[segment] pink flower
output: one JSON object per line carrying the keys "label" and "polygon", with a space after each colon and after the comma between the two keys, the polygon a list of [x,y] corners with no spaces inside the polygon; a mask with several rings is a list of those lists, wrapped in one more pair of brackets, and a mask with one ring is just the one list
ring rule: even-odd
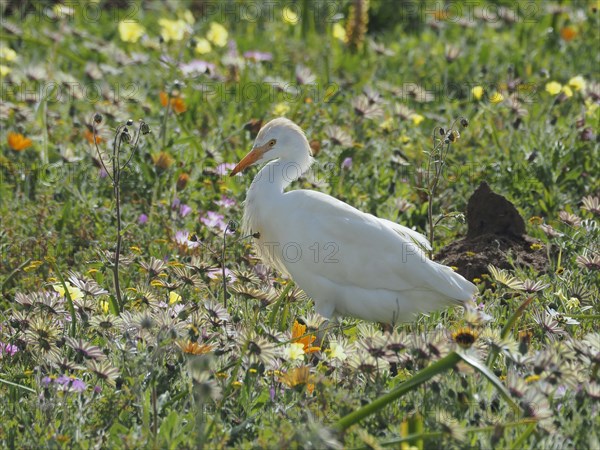
{"label": "pink flower", "polygon": [[[228,176],[230,171],[235,167],[235,163],[220,163],[216,168],[216,173],[221,176]],[[235,176],[241,176],[241,173],[239,173]]]}
{"label": "pink flower", "polygon": [[229,208],[235,205],[236,203],[234,199],[231,199],[223,195],[222,196],[220,200],[215,202],[216,205],[225,208]]}
{"label": "pink flower", "polygon": [[6,343],[1,343],[0,341],[0,357],[4,354],[11,356],[18,352],[18,348],[14,345]]}
{"label": "pink flower", "polygon": [[226,222],[222,219],[225,219],[223,215],[213,211],[208,211],[205,216],[201,217],[200,220],[203,224],[209,227],[218,229],[222,232],[224,232],[227,226]]}
{"label": "pink flower", "polygon": [[138,223],[141,225],[146,224],[148,220],[148,216],[147,215],[142,213],[142,214],[139,215],[138,219]]}
{"label": "pink flower", "polygon": [[177,245],[184,247],[190,248],[190,249],[199,247],[200,243],[196,241],[193,241],[189,240],[189,232],[184,230],[181,230],[176,232],[174,240]]}
{"label": "pink flower", "polygon": [[192,212],[192,208],[186,204],[181,204],[179,208],[179,213],[181,217],[185,217],[186,216],[190,213]]}
{"label": "pink flower", "polygon": [[[207,272],[207,276],[212,279],[221,279],[222,277],[223,272],[221,268],[215,268],[213,269],[209,269]],[[225,268],[225,276],[227,279],[228,284],[230,284],[236,281],[237,277],[227,268]]]}
{"label": "pink flower", "polygon": [[340,168],[349,170],[353,167],[352,166],[353,161],[351,157],[346,157],[343,161]]}

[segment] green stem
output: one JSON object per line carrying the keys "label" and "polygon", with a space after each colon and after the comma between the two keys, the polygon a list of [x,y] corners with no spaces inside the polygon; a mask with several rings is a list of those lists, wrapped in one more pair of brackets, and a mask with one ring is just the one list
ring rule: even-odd
{"label": "green stem", "polygon": [[0,378],[0,383],[2,383],[19,388],[33,393],[35,393],[37,392],[33,389],[29,387],[16,383]]}
{"label": "green stem", "polygon": [[366,417],[379,411],[385,406],[429,380],[435,376],[454,367],[461,359],[460,354],[453,352],[441,359],[420,371],[408,380],[404,382],[390,392],[378,398],[369,404],[341,418],[334,426],[340,430],[344,430],[364,419]]}
{"label": "green stem", "polygon": [[289,292],[294,284],[292,281],[289,281],[287,285],[277,301],[274,303],[273,308],[269,316],[268,322],[270,327],[273,327],[275,320],[283,302],[284,302]]}
{"label": "green stem", "polygon": [[69,291],[63,276],[58,267],[55,261],[49,260],[51,265],[63,287],[64,291],[64,295],[68,306],[71,317],[71,329],[69,335],[74,338],[76,334],[76,330],[77,320],[76,314],[73,302]]}

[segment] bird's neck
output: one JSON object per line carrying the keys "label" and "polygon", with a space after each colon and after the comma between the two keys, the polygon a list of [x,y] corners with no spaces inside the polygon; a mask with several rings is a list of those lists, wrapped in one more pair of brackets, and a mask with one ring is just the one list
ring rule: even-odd
{"label": "bird's neck", "polygon": [[305,157],[291,161],[283,159],[275,160],[268,163],[261,169],[254,179],[248,193],[248,196],[255,195],[274,195],[281,194],[290,183],[296,180],[308,170],[313,163],[313,159],[307,151]]}

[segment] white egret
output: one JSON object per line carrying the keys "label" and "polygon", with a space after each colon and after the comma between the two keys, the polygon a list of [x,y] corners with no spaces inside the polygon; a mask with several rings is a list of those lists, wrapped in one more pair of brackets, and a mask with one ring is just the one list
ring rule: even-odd
{"label": "white egret", "polygon": [[473,298],[477,291],[477,287],[448,267],[427,259],[422,247],[430,249],[430,244],[424,236],[399,224],[364,213],[345,203],[324,193],[305,189],[285,191],[286,187],[308,170],[313,162],[310,146],[302,129],[288,119],[278,117],[265,125],[257,135],[253,148],[233,169],[232,176],[253,164],[268,162],[258,173],[248,190],[244,207],[243,232],[255,235],[254,241],[258,255],[265,262],[293,279],[314,301],[317,312],[328,319],[338,315],[347,315],[371,321],[394,323],[412,319],[416,313],[433,311],[447,304],[465,302]]}

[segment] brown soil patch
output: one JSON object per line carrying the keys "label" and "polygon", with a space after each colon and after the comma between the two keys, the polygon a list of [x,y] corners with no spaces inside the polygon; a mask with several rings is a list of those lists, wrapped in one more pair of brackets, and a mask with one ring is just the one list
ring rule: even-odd
{"label": "brown soil patch", "polygon": [[512,269],[509,259],[515,266],[531,267],[538,271],[544,272],[548,263],[544,251],[530,249],[532,244],[539,242],[525,234],[525,222],[512,203],[502,196],[493,192],[487,183],[482,182],[469,200],[467,208],[467,218],[468,228],[467,237],[451,244],[442,249],[436,256],[437,260],[449,266],[457,266],[457,272],[470,280],[488,273],[487,266],[491,264],[499,268]]}

